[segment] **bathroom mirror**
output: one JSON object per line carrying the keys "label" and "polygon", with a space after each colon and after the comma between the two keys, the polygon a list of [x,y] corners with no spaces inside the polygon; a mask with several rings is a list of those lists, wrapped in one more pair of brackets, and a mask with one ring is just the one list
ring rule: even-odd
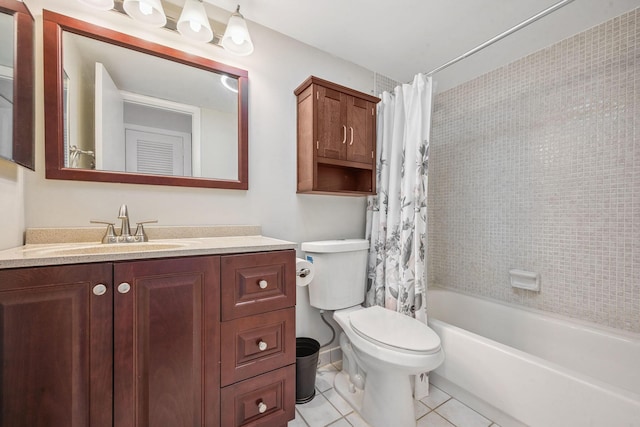
{"label": "bathroom mirror", "polygon": [[247,91],[248,75],[246,71],[45,10],[43,16],[44,51],[46,178],[236,189],[248,189],[248,103]]}
{"label": "bathroom mirror", "polygon": [[14,162],[33,170],[34,166],[34,52],[33,42],[34,20],[24,3],[16,0],[0,0],[0,157]]}

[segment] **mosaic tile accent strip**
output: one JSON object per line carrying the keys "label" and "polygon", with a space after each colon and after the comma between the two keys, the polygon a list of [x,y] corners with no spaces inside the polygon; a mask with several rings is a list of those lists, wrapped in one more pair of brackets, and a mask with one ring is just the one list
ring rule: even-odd
{"label": "mosaic tile accent strip", "polygon": [[385,91],[393,93],[396,86],[400,85],[401,83],[383,75],[374,72],[374,93],[376,97],[381,94]]}
{"label": "mosaic tile accent strip", "polygon": [[[639,8],[440,94],[435,97],[429,170],[429,283],[556,313],[632,332],[640,332],[640,12]],[[541,293],[511,289],[508,272],[512,268],[541,273]]]}

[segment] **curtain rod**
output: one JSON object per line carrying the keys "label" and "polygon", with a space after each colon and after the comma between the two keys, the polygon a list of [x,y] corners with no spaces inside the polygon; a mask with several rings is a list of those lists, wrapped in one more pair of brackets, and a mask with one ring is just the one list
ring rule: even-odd
{"label": "curtain rod", "polygon": [[511,34],[549,14],[575,0],[563,0],[542,11],[517,25],[490,39],[456,58],[426,73],[427,76],[431,76],[436,73],[470,56]]}

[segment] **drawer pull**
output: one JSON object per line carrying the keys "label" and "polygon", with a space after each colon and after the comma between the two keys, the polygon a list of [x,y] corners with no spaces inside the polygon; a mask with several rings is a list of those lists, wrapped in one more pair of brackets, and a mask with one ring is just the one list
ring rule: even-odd
{"label": "drawer pull", "polygon": [[267,406],[264,402],[260,401],[258,404],[258,412],[262,414],[262,413],[266,412],[267,408]]}
{"label": "drawer pull", "polygon": [[267,349],[268,345],[267,343],[261,340],[260,340],[258,344],[258,347],[260,351],[265,351]]}
{"label": "drawer pull", "polygon": [[99,284],[93,287],[93,293],[98,296],[104,295],[107,291],[107,289],[105,285],[103,284]]}
{"label": "drawer pull", "polygon": [[129,283],[125,282],[119,284],[117,289],[119,293],[124,294],[128,293],[130,291],[131,287]]}
{"label": "drawer pull", "polygon": [[266,280],[262,279],[263,280],[260,280],[258,284],[261,289],[266,289],[268,285],[268,282]]}

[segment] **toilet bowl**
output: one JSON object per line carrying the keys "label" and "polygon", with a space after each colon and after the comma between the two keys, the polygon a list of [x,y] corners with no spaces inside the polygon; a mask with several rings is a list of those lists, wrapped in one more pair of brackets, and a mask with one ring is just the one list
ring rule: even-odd
{"label": "toilet bowl", "polygon": [[334,385],[337,392],[358,411],[363,418],[373,427],[395,426],[400,427],[412,427],[416,425],[411,377],[437,368],[444,359],[439,337],[425,324],[415,319],[384,308],[375,306],[366,308],[357,306],[335,311],[334,318],[342,329],[341,346],[343,353],[343,370],[337,374]]}

